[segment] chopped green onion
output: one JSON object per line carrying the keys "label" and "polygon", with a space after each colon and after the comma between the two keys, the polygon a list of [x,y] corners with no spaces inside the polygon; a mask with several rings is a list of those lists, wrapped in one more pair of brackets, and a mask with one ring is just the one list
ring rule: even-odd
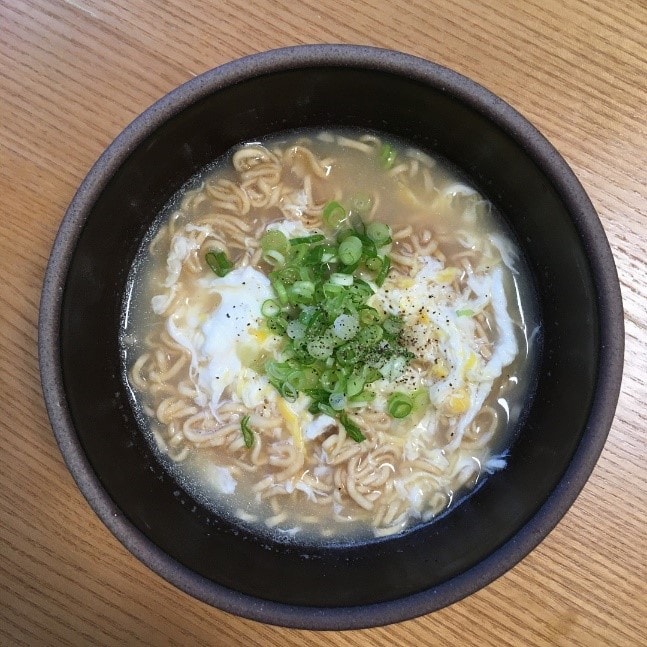
{"label": "chopped green onion", "polygon": [[394,166],[396,158],[396,152],[390,144],[386,143],[380,148],[379,155],[379,162],[382,167],[386,170],[390,169]]}
{"label": "chopped green onion", "polygon": [[379,272],[382,268],[383,264],[383,260],[377,256],[373,257],[365,259],[365,264],[368,269],[375,272]]}
{"label": "chopped green onion", "polygon": [[367,326],[376,323],[380,321],[381,317],[380,313],[374,308],[369,306],[365,306],[359,310],[359,318],[362,325]]}
{"label": "chopped green onion", "polygon": [[361,374],[353,373],[348,379],[346,385],[346,396],[351,397],[358,395],[364,389],[365,381],[364,377]]}
{"label": "chopped green onion", "polygon": [[280,230],[274,229],[265,231],[260,240],[261,249],[265,252],[272,250],[274,250],[282,254],[286,254],[288,250],[288,238]]}
{"label": "chopped green onion", "polygon": [[323,337],[319,337],[309,341],[307,344],[307,350],[315,359],[325,359],[332,356],[334,348],[334,345],[328,340]]}
{"label": "chopped green onion", "polygon": [[286,329],[286,333],[289,338],[294,340],[304,338],[306,333],[306,325],[297,319],[288,322]]}
{"label": "chopped green onion", "polygon": [[[336,296],[340,295],[344,293],[344,288],[342,282],[338,283],[334,283],[331,281],[326,281],[322,286],[322,290],[323,296],[327,299],[331,299]],[[344,277],[340,280],[346,281],[349,275],[343,275],[343,274],[339,277]],[[352,275],[350,278],[352,279]]]}
{"label": "chopped green onion", "polygon": [[365,193],[359,193],[352,198],[350,202],[352,211],[357,213],[360,215],[364,215],[369,212],[372,207],[373,203],[372,197]]}
{"label": "chopped green onion", "polygon": [[280,310],[280,306],[274,299],[268,299],[264,301],[261,307],[261,314],[265,317],[274,317],[279,314]]}
{"label": "chopped green onion", "polygon": [[335,352],[335,356],[337,360],[340,364],[344,366],[348,366],[352,365],[357,361],[358,357],[358,353],[357,348],[355,344],[349,343],[351,344],[346,344],[338,348]]}
{"label": "chopped green onion", "polygon": [[319,265],[321,264],[324,252],[324,247],[321,245],[317,245],[310,248],[307,253],[303,259],[303,263],[308,266]]}
{"label": "chopped green onion", "polygon": [[309,244],[325,240],[325,236],[322,234],[315,234],[307,236],[294,238],[289,240],[289,244],[292,246],[302,244]]}
{"label": "chopped green onion", "polygon": [[314,278],[312,268],[307,266],[303,266],[298,269],[298,275],[301,281],[308,281],[312,282],[313,278]]}
{"label": "chopped green onion", "polygon": [[332,408],[336,411],[340,411],[344,409],[346,405],[346,395],[342,393],[332,393],[329,397],[329,403]]}
{"label": "chopped green onion", "polygon": [[358,262],[361,258],[362,254],[362,241],[356,236],[349,236],[340,243],[338,250],[338,255],[341,262],[345,265],[351,265]]}
{"label": "chopped green onion", "polygon": [[283,282],[279,278],[271,282],[273,288],[276,293],[278,298],[281,305],[287,305],[289,301],[287,290]]}
{"label": "chopped green onion", "polygon": [[387,401],[387,407],[390,415],[395,418],[401,419],[409,415],[413,409],[413,403],[411,398],[407,395],[401,392],[395,392],[390,395]]}
{"label": "chopped green onion", "polygon": [[325,205],[322,214],[324,223],[333,229],[337,229],[346,218],[346,212],[343,206],[334,200]]}
{"label": "chopped green onion", "polygon": [[297,281],[288,289],[289,300],[293,303],[306,303],[312,299],[315,293],[315,286],[313,282],[309,281]]}
{"label": "chopped green onion", "polygon": [[279,266],[285,263],[285,259],[284,255],[280,252],[274,249],[270,249],[263,253],[263,259],[267,262],[275,266]]}
{"label": "chopped green onion", "polygon": [[332,273],[329,279],[330,284],[338,286],[349,286],[354,283],[354,279],[352,274],[337,273]]}
{"label": "chopped green onion", "polygon": [[391,264],[389,256],[385,256],[382,260],[382,266],[378,274],[375,279],[375,282],[378,287],[382,286],[386,278]]}
{"label": "chopped green onion", "polygon": [[384,331],[381,325],[375,324],[371,324],[361,329],[358,335],[358,342],[364,346],[372,347],[379,343],[382,339],[384,335]]}
{"label": "chopped green onion", "polygon": [[249,426],[250,415],[246,415],[241,419],[240,426],[246,448],[251,448],[253,444],[254,440],[253,432]]}
{"label": "chopped green onion", "polygon": [[360,215],[356,213],[351,213],[350,219],[350,223],[353,229],[356,234],[361,236],[365,235],[366,227]]}
{"label": "chopped green onion", "polygon": [[[268,276],[275,296],[262,302],[261,310],[267,329],[283,339],[279,361],[268,359],[264,360],[264,371],[270,384],[288,401],[295,401],[301,392],[309,397],[308,411],[314,415],[323,412],[338,419],[350,437],[358,441],[365,439],[361,429],[347,416],[347,410],[362,406],[376,396],[366,386],[382,378],[392,381],[401,376],[412,355],[402,344],[399,337],[403,322],[399,316],[385,315],[366,304],[375,290],[356,270],[371,272],[377,285],[382,285],[390,269],[390,259],[377,251],[390,241],[391,229],[378,221],[364,224],[360,215],[371,209],[370,197],[356,196],[348,213],[339,203],[327,203],[323,220],[327,226],[335,225],[331,234],[315,233],[290,239],[277,230],[266,231],[262,238],[263,258],[274,266]],[[219,258],[228,263],[223,253]],[[415,400],[423,401],[424,393]],[[395,411],[402,414],[402,405]]]}
{"label": "chopped green onion", "polygon": [[294,402],[297,398],[298,394],[296,389],[288,380],[282,383],[280,390],[281,395],[286,401],[290,402]]}
{"label": "chopped green onion", "polygon": [[348,436],[355,441],[360,442],[366,439],[358,425],[351,421],[346,413],[342,413],[339,417],[341,423],[344,427]]}
{"label": "chopped green onion", "polygon": [[464,316],[472,317],[475,313],[472,309],[460,309],[456,311],[456,315],[459,317]]}
{"label": "chopped green onion", "polygon": [[335,320],[333,324],[334,333],[340,340],[347,341],[356,336],[360,329],[358,318],[352,315],[344,314],[340,314]]}
{"label": "chopped green onion", "polygon": [[205,260],[214,273],[219,277],[223,277],[230,272],[233,267],[233,263],[229,260],[224,252],[211,250],[205,254]]}
{"label": "chopped green onion", "polygon": [[391,232],[390,227],[386,224],[375,221],[377,222],[372,222],[367,225],[366,234],[375,244],[377,247],[381,247],[391,242]]}
{"label": "chopped green onion", "polygon": [[352,304],[356,307],[361,307],[373,293],[373,291],[369,284],[358,278],[349,288],[347,292],[350,298]]}
{"label": "chopped green onion", "polygon": [[336,241],[339,245],[347,238],[355,234],[354,230],[350,228],[344,228],[337,231],[336,237]]}
{"label": "chopped green onion", "polygon": [[382,325],[385,333],[391,335],[397,335],[401,331],[402,327],[402,320],[398,317],[394,315],[388,315],[385,319]]}
{"label": "chopped green onion", "polygon": [[311,367],[304,367],[300,372],[297,381],[298,390],[304,391],[315,388],[319,384],[320,378],[318,371]]}
{"label": "chopped green onion", "polygon": [[348,402],[349,406],[355,406],[353,407],[363,406],[375,398],[375,392],[365,389],[355,396],[349,397]]}
{"label": "chopped green onion", "polygon": [[326,393],[330,391],[334,390],[335,384],[339,381],[340,373],[337,369],[328,369],[323,372],[320,379],[320,383]]}
{"label": "chopped green onion", "polygon": [[270,331],[280,335],[284,334],[286,329],[287,321],[283,317],[275,316],[266,319],[266,325]]}
{"label": "chopped green onion", "polygon": [[411,396],[413,406],[413,410],[418,411],[423,409],[429,404],[430,400],[429,393],[427,389],[423,388],[419,388],[414,391]]}
{"label": "chopped green onion", "polygon": [[378,256],[377,248],[375,242],[366,236],[362,236],[362,258],[367,259],[379,257]]}
{"label": "chopped green onion", "polygon": [[335,411],[330,405],[323,402],[318,402],[317,407],[319,411],[334,418],[337,414],[338,412]]}
{"label": "chopped green onion", "polygon": [[284,285],[292,285],[299,277],[299,270],[295,267],[284,267],[279,273],[279,277]]}

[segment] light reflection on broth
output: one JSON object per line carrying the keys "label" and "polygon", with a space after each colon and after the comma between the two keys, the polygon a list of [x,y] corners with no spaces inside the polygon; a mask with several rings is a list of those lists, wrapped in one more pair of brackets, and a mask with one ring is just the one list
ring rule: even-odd
{"label": "light reflection on broth", "polygon": [[[161,214],[131,273],[132,295],[123,324],[122,343],[128,380],[143,427],[170,471],[207,507],[279,536],[343,542],[366,536],[386,536],[438,516],[486,475],[505,466],[505,448],[527,395],[537,324],[533,293],[523,264],[492,205],[441,162],[400,142],[370,132],[301,132],[239,147],[188,183]],[[267,360],[284,358],[285,338],[270,331],[260,309],[278,294],[266,276],[273,270],[258,242],[269,227],[291,239],[317,233],[332,236],[322,214],[332,200],[360,214],[362,223],[388,223],[392,240],[378,252],[392,264],[381,288],[363,265],[355,272],[376,290],[366,303],[381,314],[401,321],[390,364],[361,349],[343,378],[344,382],[373,360],[380,374],[352,401],[350,387],[343,396],[345,420],[327,406],[311,413],[313,398],[302,392],[280,394],[267,371]],[[214,249],[234,265],[218,278],[204,259]],[[424,402],[402,418],[392,414],[402,393],[405,401]],[[252,446],[247,447],[243,426],[251,430]],[[333,358],[344,343],[334,336]],[[360,443],[351,437],[353,427],[365,437]]]}

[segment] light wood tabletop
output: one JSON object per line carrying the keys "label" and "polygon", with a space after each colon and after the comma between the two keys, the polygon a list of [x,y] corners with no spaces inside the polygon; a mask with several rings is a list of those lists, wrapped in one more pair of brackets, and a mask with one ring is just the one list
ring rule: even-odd
{"label": "light wood tabletop", "polygon": [[[625,645],[647,645],[647,490],[645,477],[647,377],[647,197],[645,185],[647,162],[647,5],[644,0],[391,0],[253,0],[152,2],[148,0],[0,0],[0,184],[2,233],[0,253],[0,645],[18,645],[355,645]],[[360,631],[319,632],[284,629],[234,617],[195,600],[175,588],[137,561],[101,523],[76,487],[63,462],[48,421],[40,389],[37,350],[37,318],[42,281],[55,233],[77,186],[104,148],[133,118],[168,91],[197,74],[242,55],[293,44],[326,42],[369,44],[417,54],[465,74],[502,97],[534,123],[565,157],[590,195],[610,240],[621,280],[626,317],[626,361],[622,392],[608,442],[590,479],[574,506],[547,539],[516,567],[483,590],[444,610],[399,624]]]}

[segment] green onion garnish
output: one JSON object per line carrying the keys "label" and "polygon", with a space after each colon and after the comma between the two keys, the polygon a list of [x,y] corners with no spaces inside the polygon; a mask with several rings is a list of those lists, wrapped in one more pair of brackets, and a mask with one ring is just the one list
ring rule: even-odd
{"label": "green onion garnish", "polygon": [[346,265],[351,265],[358,262],[361,258],[362,254],[362,241],[356,236],[348,236],[339,246],[338,251],[338,255],[342,263]]}
{"label": "green onion garnish", "polygon": [[366,232],[366,236],[374,242],[377,247],[381,247],[391,242],[391,231],[389,226],[380,222],[372,222],[367,225]]}
{"label": "green onion garnish", "polygon": [[387,406],[389,413],[392,417],[400,419],[409,415],[413,409],[413,402],[411,397],[401,392],[395,392],[388,397]]}
{"label": "green onion garnish", "polygon": [[379,272],[382,268],[383,264],[383,260],[376,256],[372,257],[366,259],[365,264],[367,268],[372,271]]}
{"label": "green onion garnish", "polygon": [[333,392],[329,397],[329,403],[332,408],[336,411],[340,411],[344,409],[346,405],[346,394],[338,392]]}
{"label": "green onion garnish", "polygon": [[333,229],[339,228],[346,218],[346,211],[342,205],[335,201],[331,201],[325,205],[322,215],[324,223]]}
{"label": "green onion garnish", "polygon": [[293,246],[301,244],[309,244],[325,240],[325,236],[321,234],[313,234],[313,235],[295,238],[289,240],[290,245]]}
{"label": "green onion garnish", "polygon": [[472,317],[475,313],[472,309],[460,309],[456,311],[456,315],[459,317],[464,316]]}
{"label": "green onion garnish", "polygon": [[430,400],[429,393],[427,389],[423,388],[419,388],[411,394],[411,397],[414,411],[418,411],[424,408],[429,404]]}
{"label": "green onion garnish", "polygon": [[[371,208],[371,198],[357,196],[348,212],[339,202],[330,202],[324,207],[323,221],[331,229],[325,234],[319,233],[290,239],[277,230],[266,230],[261,239],[263,258],[273,269],[268,273],[274,296],[262,303],[261,311],[267,328],[282,339],[281,360],[265,360],[264,371],[269,381],[287,401],[295,401],[301,392],[311,399],[308,409],[312,414],[324,413],[338,419],[350,438],[359,442],[365,438],[359,427],[347,416],[347,411],[371,401],[376,394],[366,387],[376,380],[397,380],[412,356],[400,340],[403,320],[393,315],[385,315],[367,304],[374,291],[370,280],[381,287],[390,269],[390,259],[381,251],[391,240],[391,229],[383,223],[371,222],[366,226],[359,215]],[[413,407],[411,397],[407,405],[404,393],[388,408],[394,417],[405,417]]]}
{"label": "green onion garnish", "polygon": [[274,317],[278,315],[280,311],[280,306],[274,299],[268,299],[264,301],[261,307],[261,314],[265,317],[269,318]]}
{"label": "green onion garnish", "polygon": [[254,440],[253,432],[249,426],[250,415],[245,415],[241,420],[240,424],[243,437],[245,444],[246,448],[251,448],[253,444]]}
{"label": "green onion garnish", "polygon": [[391,265],[389,256],[385,256],[382,260],[382,266],[379,271],[375,279],[375,282],[378,287],[382,286],[386,278]]}
{"label": "green onion garnish", "polygon": [[357,442],[362,442],[365,438],[360,428],[354,422],[350,420],[347,414],[343,413],[339,417],[341,423],[344,427],[349,437]]}
{"label": "green onion garnish", "polygon": [[284,254],[288,251],[288,239],[281,231],[275,229],[271,230],[268,230],[261,236],[260,243],[263,252],[274,251]]}
{"label": "green onion garnish", "polygon": [[205,254],[205,260],[214,273],[219,277],[223,277],[233,269],[233,263],[229,260],[224,252],[211,250]]}
{"label": "green onion garnish", "polygon": [[366,215],[371,209],[373,205],[373,200],[368,194],[364,193],[359,193],[350,199],[351,211],[352,211],[362,216]]}
{"label": "green onion garnish", "polygon": [[391,169],[394,166],[396,158],[396,153],[392,146],[385,142],[380,149],[379,154],[379,162],[382,167],[387,170]]}

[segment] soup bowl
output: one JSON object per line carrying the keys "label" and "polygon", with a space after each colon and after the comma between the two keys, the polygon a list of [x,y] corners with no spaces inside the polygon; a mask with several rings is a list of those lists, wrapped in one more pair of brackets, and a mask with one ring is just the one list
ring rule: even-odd
{"label": "soup bowl", "polygon": [[[611,252],[595,210],[572,171],[548,141],[513,108],[471,80],[436,64],[397,52],[357,46],[302,46],[261,53],[230,63],[192,79],[151,106],[118,136],[90,170],[67,210],[53,248],[43,288],[39,327],[39,352],[44,395],[55,436],[67,464],[82,493],[111,532],[142,562],[185,592],[220,609],[268,623],[314,629],[358,628],[390,623],[428,613],[455,602],[493,581],[530,552],[555,526],[577,497],[600,455],[614,415],[622,373],[623,315],[618,281]],[[137,423],[124,381],[118,337],[128,274],[137,251],[158,212],[191,176],[235,145],[288,129],[331,126],[377,130],[395,135],[456,165],[502,213],[528,264],[537,295],[542,334],[534,381],[512,442],[507,466],[487,479],[445,515],[395,536],[337,546],[272,540],[214,513],[195,500],[160,464]]]}

